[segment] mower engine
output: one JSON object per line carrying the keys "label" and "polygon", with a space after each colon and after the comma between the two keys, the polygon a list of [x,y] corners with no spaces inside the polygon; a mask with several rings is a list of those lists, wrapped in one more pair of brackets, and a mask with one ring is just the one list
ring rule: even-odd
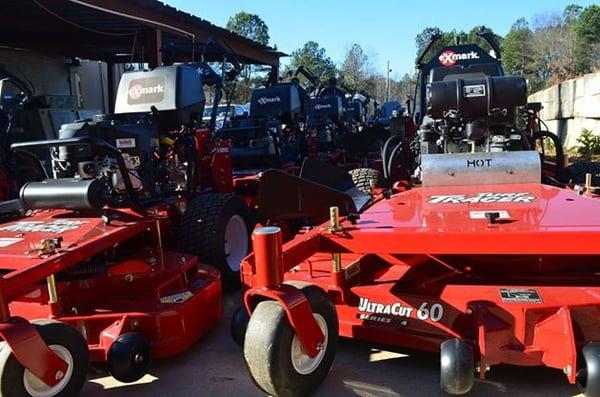
{"label": "mower engine", "polygon": [[232,145],[232,156],[236,169],[261,168],[265,167],[278,166],[285,162],[298,160],[297,124],[301,109],[301,104],[299,88],[295,83],[281,83],[270,87],[253,90],[250,106],[250,118],[241,119],[238,123],[231,128],[222,129],[219,133],[222,138],[231,140]]}
{"label": "mower engine", "polygon": [[420,129],[421,154],[473,152],[499,152],[523,149],[523,137],[517,126],[515,108],[527,103],[527,91],[525,79],[515,76],[487,76],[476,79],[465,79],[458,73],[445,80],[431,82],[427,87],[427,114]]}
{"label": "mower engine", "polygon": [[344,120],[345,115],[342,96],[326,96],[311,99],[309,105],[308,126],[314,136],[316,134],[316,140],[320,150],[331,149],[335,146],[339,134],[338,131]]}
{"label": "mower engine", "polygon": [[[143,198],[151,198],[166,194],[187,192],[192,188],[196,156],[196,145],[188,127],[193,125],[202,113],[205,103],[201,77],[196,69],[184,66],[158,67],[150,72],[134,72],[125,74],[121,80],[118,90],[114,114],[98,115],[94,119],[63,125],[59,132],[59,139],[78,139],[86,137],[100,139],[117,149],[122,155],[133,190]],[[101,179],[117,197],[127,190],[123,174],[119,168],[115,156],[95,146],[87,145],[61,146],[53,151],[53,169],[55,178],[74,178],[84,180]],[[195,86],[199,89],[188,89]]]}

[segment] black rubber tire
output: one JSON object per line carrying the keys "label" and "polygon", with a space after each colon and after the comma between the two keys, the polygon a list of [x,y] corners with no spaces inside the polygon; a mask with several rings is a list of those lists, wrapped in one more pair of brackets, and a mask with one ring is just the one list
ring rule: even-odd
{"label": "black rubber tire", "polygon": [[231,335],[235,343],[241,347],[244,345],[245,335],[248,325],[250,318],[246,309],[243,305],[235,311],[231,321],[230,327]]}
{"label": "black rubber tire", "polygon": [[440,371],[440,385],[443,391],[449,394],[456,395],[464,394],[470,391],[474,382],[474,361],[472,349],[467,344],[464,340],[456,338],[445,340],[441,345],[440,352],[440,360],[441,364]]}
{"label": "black rubber tire", "polygon": [[225,243],[225,229],[228,221],[235,215],[241,216],[245,221],[248,234],[248,253],[250,253],[250,236],[253,226],[248,208],[240,197],[233,194],[224,193],[202,194],[191,200],[184,214],[183,219],[178,231],[178,251],[198,256],[200,261],[217,267],[221,271],[223,290],[228,292],[238,290],[241,284],[239,271],[233,271],[226,262]]}
{"label": "black rubber tire", "polygon": [[108,354],[108,366],[110,374],[119,381],[125,383],[135,382],[144,376],[147,372],[151,359],[151,346],[147,339],[139,332],[130,332],[122,335],[117,338],[110,347]]}
{"label": "black rubber tire", "polygon": [[363,192],[371,194],[372,187],[378,188],[383,187],[384,183],[383,177],[379,171],[374,169],[368,168],[358,168],[349,171],[353,182],[358,189]]}
{"label": "black rubber tire", "polygon": [[294,368],[291,358],[291,347],[295,334],[288,321],[284,310],[281,305],[274,301],[264,301],[259,303],[251,315],[245,337],[244,350],[244,358],[249,371],[254,381],[265,393],[278,397],[287,397],[306,396],[316,389],[322,382],[328,373],[334,360],[338,341],[338,320],[335,307],[323,290],[313,285],[308,285],[301,289],[310,303],[312,311],[321,315],[327,324],[328,336],[325,353],[320,363],[311,373],[301,374]]}
{"label": "black rubber tire", "polygon": [[600,342],[588,342],[583,348],[581,354],[581,361],[580,368],[577,372],[577,384],[582,394],[587,397],[600,397]]}
{"label": "black rubber tire", "polygon": [[[43,340],[49,345],[59,345],[64,347],[71,353],[73,360],[73,371],[70,379],[63,389],[52,397],[70,397],[78,395],[86,382],[89,363],[89,355],[87,343],[83,337],[77,330],[70,326],[63,323],[51,320],[39,320],[32,321]],[[12,353],[7,354],[0,354],[0,396],[5,397],[28,397],[31,395],[26,391],[24,383],[24,375],[25,369],[17,360]],[[8,349],[7,345],[3,348]]]}
{"label": "black rubber tire", "polygon": [[569,165],[565,169],[565,176],[567,180],[564,182],[579,183],[577,184],[585,183],[585,178],[587,173],[592,174],[592,183],[595,187],[600,185],[600,162],[583,161],[579,161]]}

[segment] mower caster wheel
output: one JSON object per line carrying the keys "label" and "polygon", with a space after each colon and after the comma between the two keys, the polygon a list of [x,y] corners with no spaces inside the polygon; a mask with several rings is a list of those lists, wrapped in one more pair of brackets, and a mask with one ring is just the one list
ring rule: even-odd
{"label": "mower caster wheel", "polygon": [[304,353],[299,339],[289,324],[284,308],[277,302],[268,300],[258,303],[250,318],[245,336],[244,351],[244,356],[247,366],[254,381],[265,393],[276,397],[281,396],[291,397],[308,395],[320,385],[329,371],[334,359],[338,340],[338,318],[333,304],[323,290],[313,285],[307,285],[301,289],[309,303],[315,319],[325,336],[325,341],[322,350],[313,358]]}
{"label": "mower caster wheel", "polygon": [[61,380],[54,386],[47,385],[19,363],[9,348],[4,342],[0,342],[0,397],[21,397],[25,396],[38,397],[69,397],[78,395],[86,381],[89,362],[89,356],[87,342],[77,330],[70,326],[60,322],[49,320],[31,321],[40,335],[52,351],[67,363],[68,367]]}
{"label": "mower caster wheel", "polygon": [[142,334],[138,332],[129,332],[118,337],[111,345],[108,354],[108,365],[110,374],[120,382],[129,383],[137,381],[145,375],[151,359],[151,351],[150,344]]}
{"label": "mower caster wheel", "polygon": [[464,340],[456,338],[444,341],[441,345],[440,353],[441,371],[440,386],[446,393],[454,395],[460,395],[469,392],[473,385],[474,381],[474,360],[472,350]]}
{"label": "mower caster wheel", "polygon": [[582,348],[582,359],[581,368],[578,370],[576,375],[577,383],[583,395],[587,397],[600,397],[600,342],[589,342]]}
{"label": "mower caster wheel", "polygon": [[246,309],[244,306],[240,306],[235,312],[232,318],[231,323],[231,334],[233,339],[235,343],[242,347],[244,343],[245,335],[248,325],[249,320],[250,318]]}

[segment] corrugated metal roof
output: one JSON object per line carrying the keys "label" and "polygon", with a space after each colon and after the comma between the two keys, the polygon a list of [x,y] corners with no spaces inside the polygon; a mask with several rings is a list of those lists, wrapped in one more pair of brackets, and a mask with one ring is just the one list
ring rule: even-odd
{"label": "corrugated metal roof", "polygon": [[[148,27],[157,26],[162,30],[163,44],[172,44],[184,46],[190,46],[190,37],[181,34],[182,31],[194,31],[198,43],[206,43],[211,36],[221,40],[236,50],[242,62],[278,64],[278,56],[284,55],[271,48],[264,46],[188,13],[180,11],[162,2],[154,0],[80,0],[76,2],[69,0],[0,0],[0,45],[4,45],[72,56],[86,57],[90,59],[139,62],[145,58],[143,42]],[[94,7],[104,8],[115,12],[105,12]],[[173,29],[163,28],[170,25]]]}
{"label": "corrugated metal roof", "polygon": [[[259,48],[269,51],[278,51],[271,47],[263,45],[231,31],[213,24],[208,21],[193,15],[177,9],[163,2],[156,0],[126,0],[127,2],[145,7],[154,11],[177,18],[179,18],[184,22],[200,26],[205,29],[209,29],[222,34],[226,37],[234,40],[241,41]],[[215,6],[219,6],[216,3]]]}

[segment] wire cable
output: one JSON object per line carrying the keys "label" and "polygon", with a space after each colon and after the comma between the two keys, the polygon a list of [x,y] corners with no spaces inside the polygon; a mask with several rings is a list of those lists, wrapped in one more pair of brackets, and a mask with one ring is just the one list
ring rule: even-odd
{"label": "wire cable", "polygon": [[64,22],[83,30],[98,34],[110,36],[123,37],[131,36],[136,34],[136,32],[128,33],[122,33],[106,32],[83,26],[64,17],[51,10],[42,4],[37,0],[32,0],[36,5],[49,14],[63,21]]}

